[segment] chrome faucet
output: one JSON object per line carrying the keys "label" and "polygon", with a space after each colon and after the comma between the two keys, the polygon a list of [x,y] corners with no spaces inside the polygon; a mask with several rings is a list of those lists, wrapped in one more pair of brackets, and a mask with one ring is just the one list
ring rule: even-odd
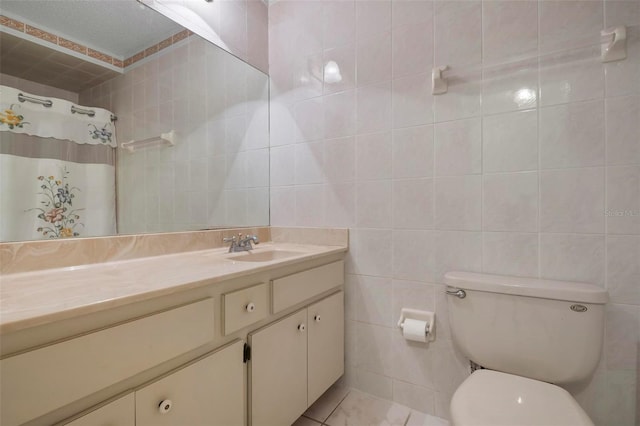
{"label": "chrome faucet", "polygon": [[253,244],[259,244],[259,238],[255,235],[251,235],[247,234],[245,238],[242,237],[243,233],[239,233],[237,237],[235,236],[223,239],[223,242],[227,243],[231,243],[228,252],[230,253],[234,252],[249,251],[253,249]]}

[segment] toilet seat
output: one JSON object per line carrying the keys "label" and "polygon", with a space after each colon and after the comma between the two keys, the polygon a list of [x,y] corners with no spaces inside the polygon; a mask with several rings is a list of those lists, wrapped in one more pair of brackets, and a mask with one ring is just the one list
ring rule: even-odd
{"label": "toilet seat", "polygon": [[477,370],[461,384],[454,394],[451,403],[451,412],[452,424],[458,426],[594,426],[584,411],[567,391],[555,385],[510,374],[489,370]]}

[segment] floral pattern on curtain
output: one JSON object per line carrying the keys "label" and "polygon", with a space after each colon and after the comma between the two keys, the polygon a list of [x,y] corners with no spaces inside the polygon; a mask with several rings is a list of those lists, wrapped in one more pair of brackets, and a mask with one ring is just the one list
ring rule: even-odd
{"label": "floral pattern on curtain", "polygon": [[0,86],[0,241],[9,241],[109,235],[116,233],[115,148],[117,144],[114,125],[111,120],[111,112],[103,109],[79,107],[96,112],[91,116],[71,112],[72,102],[53,98],[51,107],[18,100],[18,94],[41,99],[45,98],[5,86]]}

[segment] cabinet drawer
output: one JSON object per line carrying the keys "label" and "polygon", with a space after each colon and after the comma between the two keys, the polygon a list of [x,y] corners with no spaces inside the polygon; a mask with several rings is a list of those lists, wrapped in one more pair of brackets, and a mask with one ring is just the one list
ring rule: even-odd
{"label": "cabinet drawer", "polygon": [[228,335],[249,325],[265,318],[268,314],[268,284],[264,283],[244,289],[225,294],[223,295],[224,315],[224,334]]}
{"label": "cabinet drawer", "polygon": [[273,280],[273,312],[276,313],[288,308],[333,288],[344,284],[344,261],[339,261],[333,263],[277,279]]}
{"label": "cabinet drawer", "polygon": [[47,413],[83,397],[206,344],[214,339],[214,300],[210,298],[198,302],[142,318],[18,355],[0,361],[1,378],[0,383],[2,409],[0,423],[4,426],[18,425]]}

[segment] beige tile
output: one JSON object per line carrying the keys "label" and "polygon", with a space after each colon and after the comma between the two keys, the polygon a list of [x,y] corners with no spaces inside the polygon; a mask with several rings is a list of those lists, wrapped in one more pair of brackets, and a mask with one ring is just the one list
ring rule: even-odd
{"label": "beige tile", "polygon": [[427,424],[427,415],[424,413],[415,410],[411,410],[411,413],[409,418],[405,426],[426,426]]}
{"label": "beige tile", "polygon": [[304,414],[307,417],[322,422],[326,420],[330,415],[349,393],[350,389],[346,387],[333,385],[323,395],[310,406]]}
{"label": "beige tile", "polygon": [[426,414],[415,410],[411,410],[410,416],[405,426],[449,426],[449,422],[447,420],[437,417]]}
{"label": "beige tile", "polygon": [[322,424],[316,421],[303,416],[301,416],[294,422],[292,426],[319,426]]}
{"label": "beige tile", "polygon": [[408,407],[413,410],[417,410],[428,413],[435,413],[435,393],[432,389],[397,380],[393,380],[393,401],[400,404]]}
{"label": "beige tile", "polygon": [[332,426],[360,426],[364,425],[375,426],[403,426],[406,422],[410,414],[410,409],[401,405],[377,398],[367,394],[354,390],[352,390],[325,423]]}
{"label": "beige tile", "polygon": [[[391,401],[393,397],[393,387],[392,380],[390,377],[383,375],[374,373],[361,368],[355,368],[355,382],[354,386],[361,391],[373,396],[386,400]],[[356,345],[358,351],[361,352],[361,348]]]}
{"label": "beige tile", "polygon": [[271,236],[271,240],[275,242],[294,242],[304,244],[309,243],[325,245],[348,245],[348,229],[340,228],[318,228],[274,227],[270,227]]}

